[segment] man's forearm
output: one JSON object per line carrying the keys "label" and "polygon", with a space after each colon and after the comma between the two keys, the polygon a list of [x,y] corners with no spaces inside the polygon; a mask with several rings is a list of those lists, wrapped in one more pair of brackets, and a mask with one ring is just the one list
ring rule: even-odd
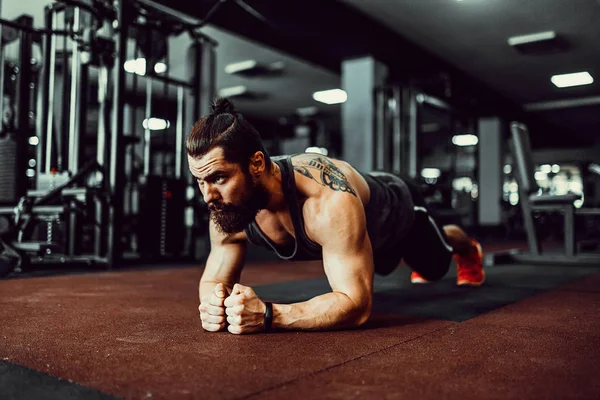
{"label": "man's forearm", "polygon": [[370,317],[371,306],[370,302],[357,303],[345,294],[338,292],[331,292],[314,298],[309,301],[287,305],[283,304],[273,304],[273,328],[301,330],[315,330],[338,329],[354,327],[358,326],[365,322]]}

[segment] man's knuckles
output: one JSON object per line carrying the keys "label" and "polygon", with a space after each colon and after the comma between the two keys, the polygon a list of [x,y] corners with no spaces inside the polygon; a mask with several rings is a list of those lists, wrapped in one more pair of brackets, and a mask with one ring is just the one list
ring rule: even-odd
{"label": "man's knuckles", "polygon": [[244,291],[244,290],[246,287],[238,283],[236,283],[233,288],[233,292],[236,293]]}
{"label": "man's knuckles", "polygon": [[201,317],[203,321],[208,322],[206,323],[221,324],[225,322],[225,316],[219,316],[207,314],[206,314]]}
{"label": "man's knuckles", "polygon": [[224,324],[217,324],[206,322],[203,321],[202,326],[204,330],[212,332],[216,332],[221,330],[224,328]]}
{"label": "man's knuckles", "polygon": [[227,317],[227,322],[232,325],[241,325],[242,323],[242,319],[240,315],[231,315]]}
{"label": "man's knuckles", "polygon": [[243,329],[241,326],[237,325],[228,325],[228,327],[227,328],[230,333],[235,334],[241,334],[243,333]]}
{"label": "man's knuckles", "polygon": [[238,304],[231,307],[227,307],[225,310],[225,312],[228,316],[232,316],[241,315],[243,312],[245,308],[246,307],[242,304]]}
{"label": "man's knuckles", "polygon": [[224,306],[229,308],[244,304],[245,300],[245,298],[241,295],[233,295],[225,299]]}
{"label": "man's knuckles", "polygon": [[225,315],[225,308],[223,307],[212,306],[208,306],[206,310],[206,313],[212,315]]}
{"label": "man's knuckles", "polygon": [[214,306],[221,307],[223,306],[226,299],[224,298],[219,297],[214,294],[212,295],[211,295],[209,300],[209,304]]}

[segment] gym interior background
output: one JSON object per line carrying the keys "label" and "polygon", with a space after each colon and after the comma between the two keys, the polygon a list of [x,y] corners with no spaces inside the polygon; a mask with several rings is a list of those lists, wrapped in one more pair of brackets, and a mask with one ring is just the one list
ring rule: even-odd
{"label": "gym interior background", "polygon": [[[364,397],[375,396],[456,397],[472,388],[476,398],[494,398],[499,392],[514,398],[594,398],[600,389],[590,374],[600,357],[593,333],[598,331],[600,207],[600,0],[400,0],[396,1],[136,0],[2,0],[1,4],[0,105],[0,297],[2,313],[0,393],[19,398],[123,397],[128,398]],[[418,181],[437,220],[458,224],[483,242],[490,271],[487,285],[475,292],[456,291],[446,280],[434,288],[412,288],[401,268],[391,281],[376,281],[376,313],[367,330],[324,335],[288,336],[242,339],[204,334],[196,318],[197,284],[208,252],[207,211],[189,172],[183,143],[191,127],[217,96],[231,97],[239,111],[258,128],[271,155],[313,152],[345,159],[363,171],[380,170],[406,175]],[[319,264],[281,265],[273,256],[251,247],[244,279],[268,299],[294,302],[328,290]],[[452,384],[470,366],[485,367],[478,389]],[[224,353],[244,376],[233,384],[222,379],[228,363],[201,355]],[[445,352],[464,354],[461,361],[440,358],[430,366],[419,360],[419,347],[434,359]],[[481,344],[454,348],[447,332]],[[129,326],[122,331],[115,307],[128,307]],[[112,303],[100,319],[80,316]],[[522,369],[518,384],[503,361]],[[575,332],[579,335],[571,351],[565,338]],[[289,358],[261,352],[275,346]],[[496,353],[484,344],[487,339],[500,344]],[[248,370],[248,363],[264,368],[261,374]],[[388,358],[388,370],[373,360]],[[398,378],[410,368],[414,379]],[[43,308],[71,304],[73,309]],[[519,349],[520,354],[508,355],[507,348]],[[200,379],[187,369],[202,371]]]}

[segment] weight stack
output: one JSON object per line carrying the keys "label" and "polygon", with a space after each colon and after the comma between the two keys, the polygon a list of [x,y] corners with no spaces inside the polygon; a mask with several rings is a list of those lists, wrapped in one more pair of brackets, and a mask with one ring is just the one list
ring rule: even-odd
{"label": "weight stack", "polygon": [[25,194],[23,189],[23,185],[18,179],[25,179],[25,171],[18,171],[19,161],[19,155],[17,142],[9,135],[0,136],[0,204],[9,205],[16,205],[21,197]]}
{"label": "weight stack", "polygon": [[139,203],[138,240],[139,252],[142,257],[177,257],[181,255],[184,249],[186,229],[185,225],[186,187],[186,182],[181,179],[168,178],[156,176],[148,176],[146,182],[140,189]]}

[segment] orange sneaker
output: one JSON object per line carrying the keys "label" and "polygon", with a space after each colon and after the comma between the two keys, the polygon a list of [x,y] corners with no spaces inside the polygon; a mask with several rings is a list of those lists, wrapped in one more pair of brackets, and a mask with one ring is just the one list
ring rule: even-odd
{"label": "orange sneaker", "polygon": [[414,271],[412,271],[411,276],[411,282],[414,284],[424,284],[429,283],[431,282],[427,280],[421,276],[418,272]]}
{"label": "orange sneaker", "polygon": [[460,255],[456,254],[454,255],[457,265],[457,286],[479,286],[485,281],[485,273],[483,269],[483,252],[480,244],[475,240],[471,238],[471,243],[473,244],[473,248],[468,255]]}

